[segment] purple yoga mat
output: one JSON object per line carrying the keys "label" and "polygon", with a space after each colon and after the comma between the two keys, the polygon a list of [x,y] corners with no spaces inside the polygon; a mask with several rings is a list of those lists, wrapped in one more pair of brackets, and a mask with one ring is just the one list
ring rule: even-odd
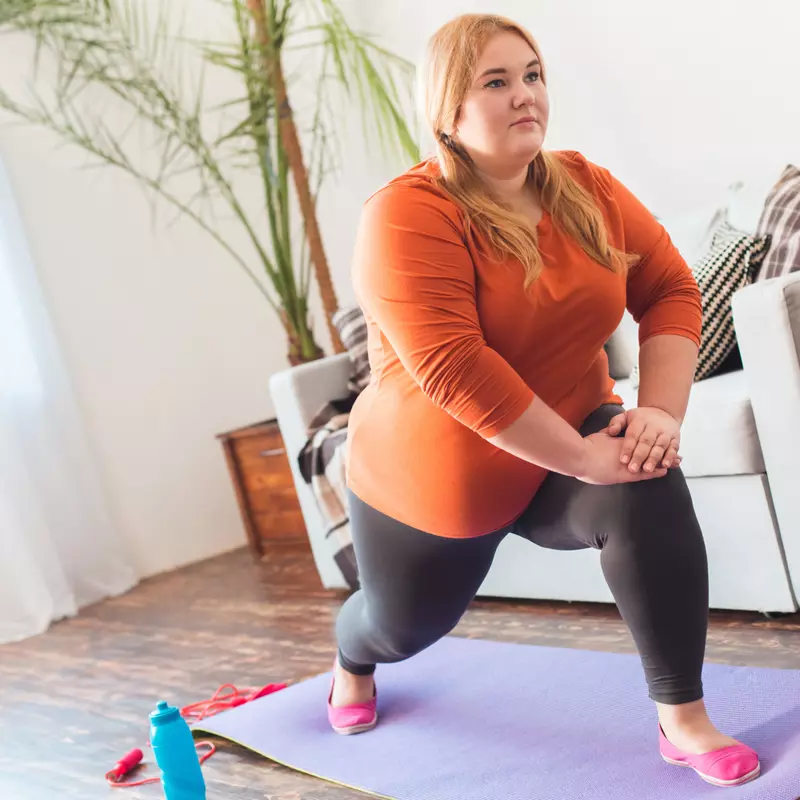
{"label": "purple yoga mat", "polygon": [[724,789],[706,784],[692,770],[668,765],[659,757],[657,720],[637,656],[502,643],[448,637],[406,662],[379,667],[378,684],[379,727],[369,733],[348,737],[337,735],[328,726],[325,709],[331,674],[322,675],[204,721],[196,728],[231,740],[287,766],[341,784],[396,800],[681,800],[724,797],[739,800],[796,800],[800,795],[800,671],[705,664],[704,683],[709,713],[720,729],[757,749],[762,761],[762,777],[742,787]]}

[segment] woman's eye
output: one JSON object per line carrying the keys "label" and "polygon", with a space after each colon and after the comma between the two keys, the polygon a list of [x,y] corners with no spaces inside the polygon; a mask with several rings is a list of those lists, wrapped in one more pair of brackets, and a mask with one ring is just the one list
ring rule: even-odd
{"label": "woman's eye", "polygon": [[[485,88],[498,88],[505,83],[504,82],[503,79],[494,79],[485,84]],[[532,71],[525,76],[525,80],[532,83],[538,81],[540,73],[536,71]]]}

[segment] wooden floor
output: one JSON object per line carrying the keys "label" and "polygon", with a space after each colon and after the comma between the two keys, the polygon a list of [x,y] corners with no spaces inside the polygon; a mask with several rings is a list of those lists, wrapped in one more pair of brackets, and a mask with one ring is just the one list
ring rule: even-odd
{"label": "wooden floor", "polygon": [[[307,547],[282,543],[269,549],[262,564],[254,564],[247,552],[239,551],[145,582],[128,594],[85,610],[78,618],[57,624],[45,635],[0,648],[0,797],[4,800],[51,800],[55,798],[163,798],[159,785],[115,791],[107,787],[102,776],[121,755],[137,745],[146,751],[148,713],[161,697],[180,705],[209,697],[219,684],[257,685],[286,680],[295,681],[329,669],[333,652],[332,625],[344,595],[321,590]],[[635,652],[627,630],[613,606],[480,601],[470,610],[455,633],[462,636],[620,652]],[[222,742],[216,755],[204,767],[211,800],[340,800],[364,796],[285,769]],[[712,612],[707,659],[733,664],[800,668],[800,614],[770,620],[756,614]]]}

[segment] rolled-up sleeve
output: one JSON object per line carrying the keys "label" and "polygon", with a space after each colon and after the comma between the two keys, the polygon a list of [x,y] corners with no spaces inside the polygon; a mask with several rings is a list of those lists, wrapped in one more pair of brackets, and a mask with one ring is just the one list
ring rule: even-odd
{"label": "rolled-up sleeve", "polygon": [[671,240],[666,230],[643,204],[618,180],[610,176],[613,193],[622,218],[626,251],[641,256],[640,262],[631,269],[627,282],[627,308],[638,323],[640,345],[653,336],[666,334],[682,336],[700,345],[702,325],[702,307],[700,291],[689,267]]}
{"label": "rolled-up sleeve", "polygon": [[354,287],[361,306],[374,321],[404,367],[429,399],[464,425],[487,439],[512,424],[532,402],[534,393],[513,368],[486,343],[477,313],[474,263],[466,246],[455,206],[430,188],[409,186],[388,186],[373,195],[363,208],[356,243],[353,266]]}

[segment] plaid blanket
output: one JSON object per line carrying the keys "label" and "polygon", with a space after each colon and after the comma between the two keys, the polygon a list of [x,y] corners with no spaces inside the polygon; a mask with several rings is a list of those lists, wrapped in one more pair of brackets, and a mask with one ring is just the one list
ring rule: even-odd
{"label": "plaid blanket", "polygon": [[305,481],[311,488],[325,524],[325,537],[331,549],[333,557],[349,586],[354,590],[358,588],[358,574],[350,530],[346,491],[345,451],[349,414],[358,392],[352,392],[347,398],[327,402],[314,417],[309,427],[307,441],[298,457],[300,471]]}

